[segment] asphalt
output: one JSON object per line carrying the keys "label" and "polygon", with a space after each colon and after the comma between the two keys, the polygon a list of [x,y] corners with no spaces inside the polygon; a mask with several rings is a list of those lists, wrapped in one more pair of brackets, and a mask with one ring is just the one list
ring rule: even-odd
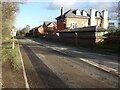
{"label": "asphalt", "polygon": [[[81,49],[75,48],[77,47],[72,47],[58,44],[47,42],[46,41],[32,38],[29,39],[35,40],[34,41],[39,43],[42,44],[48,48],[50,48],[58,51],[70,56],[81,58],[87,59],[88,60],[92,62],[94,62],[100,65],[104,65],[110,68],[115,69],[115,71],[117,71],[117,73],[120,73],[120,56],[117,54],[107,52],[103,51],[105,52],[101,52],[97,51],[97,53],[91,50],[87,50],[82,48]],[[112,72],[115,73],[116,73],[116,72]]]}
{"label": "asphalt", "polygon": [[21,45],[20,47],[22,54],[24,62],[25,67],[28,80],[28,81],[30,88],[67,88],[67,85],[63,82],[62,81],[62,80],[53,73],[52,70],[51,70],[37,57],[27,45]]}
{"label": "asphalt", "polygon": [[[48,43],[46,44],[40,43],[29,39],[27,38],[21,37],[19,38],[20,44],[20,48],[23,59],[24,64],[28,81],[30,88],[67,88],[71,87],[72,88],[79,87],[83,88],[84,87],[100,87],[104,88],[109,87],[119,87],[115,84],[119,83],[115,80],[118,80],[118,78],[101,69],[99,69],[95,67],[94,66],[80,60],[78,56],[82,57],[83,58],[89,59],[90,57],[89,55],[87,56],[85,55],[89,54],[92,56],[94,54],[81,52],[80,53],[70,52],[74,50],[69,51],[71,50],[69,48],[69,50],[64,47],[54,46]],[[102,58],[101,58],[96,55],[95,54],[96,58],[97,58],[104,59]],[[94,59],[94,56],[90,58],[93,59]],[[114,78],[112,79],[108,80],[110,79],[108,78]],[[84,54],[79,54],[81,53],[83,53]],[[64,72],[65,74],[62,73]],[[105,56],[106,58],[106,55]],[[66,79],[67,78],[69,79]],[[111,86],[112,85],[114,86]]]}

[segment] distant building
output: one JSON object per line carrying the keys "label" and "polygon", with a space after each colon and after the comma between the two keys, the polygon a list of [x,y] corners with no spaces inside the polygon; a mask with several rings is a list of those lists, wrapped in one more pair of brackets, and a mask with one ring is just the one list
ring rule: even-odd
{"label": "distant building", "polygon": [[34,36],[42,34],[54,34],[57,30],[57,26],[55,22],[52,22],[46,21],[42,24],[44,25],[41,25],[30,30],[29,33],[30,33]]}
{"label": "distant building", "polygon": [[109,24],[108,28],[111,29],[116,29],[120,27],[119,24],[118,20],[109,20]]}
{"label": "distant building", "polygon": [[115,29],[115,23],[114,22],[110,22],[109,25],[109,27],[107,28],[111,29]]}
{"label": "distant building", "polygon": [[57,30],[57,26],[55,22],[46,21],[43,23],[44,33],[48,34],[48,33],[52,34],[56,32]]}
{"label": "distant building", "polygon": [[75,10],[71,9],[64,13],[64,9],[62,6],[61,11],[61,15],[56,18],[57,22],[57,29],[59,30],[63,30],[68,28],[71,29],[84,27],[93,26],[98,26],[103,28],[106,29],[108,28],[108,11],[106,10],[104,10],[101,12],[98,11],[93,8],[90,10],[90,13],[86,12],[88,11],[82,10],[81,11],[78,9]]}
{"label": "distant building", "polygon": [[35,28],[35,34],[37,35],[46,33],[45,32],[43,26],[44,25],[41,25]]}

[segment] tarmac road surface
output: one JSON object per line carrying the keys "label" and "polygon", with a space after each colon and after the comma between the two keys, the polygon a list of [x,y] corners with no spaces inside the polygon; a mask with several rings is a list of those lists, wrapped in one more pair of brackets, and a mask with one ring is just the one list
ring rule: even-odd
{"label": "tarmac road surface", "polygon": [[[85,58],[89,60],[91,59],[97,63],[98,62],[94,60],[97,58],[99,60],[107,61],[111,58],[105,55],[103,57],[99,57],[101,56],[97,54],[92,55],[94,54],[89,52],[85,52],[81,53],[75,51],[77,50],[69,50],[71,49],[66,50],[66,48],[56,47],[48,43],[47,44],[42,42],[42,41],[37,42],[37,41],[27,38],[23,37],[19,37],[18,39],[20,44],[20,48],[24,64],[27,76],[29,86],[31,87],[29,88],[114,88],[119,86],[118,79],[119,79],[118,76],[111,74],[108,73],[110,72],[107,72],[89,64],[83,61],[80,60]],[[116,63],[117,63],[116,56],[114,56],[115,62]],[[115,69],[117,69],[117,67],[112,67]],[[107,63],[108,67],[110,64]],[[112,59],[114,58],[112,57],[111,57]]]}

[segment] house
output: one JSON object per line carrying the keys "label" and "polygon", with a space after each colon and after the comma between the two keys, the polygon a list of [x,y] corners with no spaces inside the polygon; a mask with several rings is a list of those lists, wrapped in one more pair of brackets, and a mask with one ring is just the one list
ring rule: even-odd
{"label": "house", "polygon": [[37,35],[46,33],[45,32],[43,26],[44,25],[41,25],[35,28],[35,34]]}
{"label": "house", "polygon": [[107,10],[103,10],[102,13],[98,11],[93,8],[90,10],[90,13],[86,12],[88,11],[82,10],[81,11],[78,9],[75,10],[71,9],[64,13],[64,9],[62,6],[61,11],[61,15],[56,18],[57,22],[57,30],[71,29],[84,27],[93,26],[98,26],[103,28],[106,29],[108,28],[108,12]]}
{"label": "house", "polygon": [[37,27],[33,28],[29,31],[30,35],[35,36],[36,35],[36,31]]}
{"label": "house", "polygon": [[41,25],[30,30],[30,33],[34,36],[36,36],[42,34],[54,34],[57,30],[57,26],[55,22],[52,22],[46,21],[42,24],[44,25]]}
{"label": "house", "polygon": [[57,26],[55,22],[45,21],[44,20],[43,26],[45,35],[46,34],[50,33],[48,34],[54,34],[57,30]]}

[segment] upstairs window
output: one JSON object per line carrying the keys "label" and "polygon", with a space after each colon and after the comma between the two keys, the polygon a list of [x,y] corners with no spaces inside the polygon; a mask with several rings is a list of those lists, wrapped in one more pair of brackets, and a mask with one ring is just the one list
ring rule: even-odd
{"label": "upstairs window", "polygon": [[100,12],[97,11],[95,16],[98,17],[100,17]]}
{"label": "upstairs window", "polygon": [[76,15],[81,15],[80,11],[78,10],[76,10]]}
{"label": "upstairs window", "polygon": [[87,12],[83,10],[82,12],[81,12],[83,16],[87,16]]}

